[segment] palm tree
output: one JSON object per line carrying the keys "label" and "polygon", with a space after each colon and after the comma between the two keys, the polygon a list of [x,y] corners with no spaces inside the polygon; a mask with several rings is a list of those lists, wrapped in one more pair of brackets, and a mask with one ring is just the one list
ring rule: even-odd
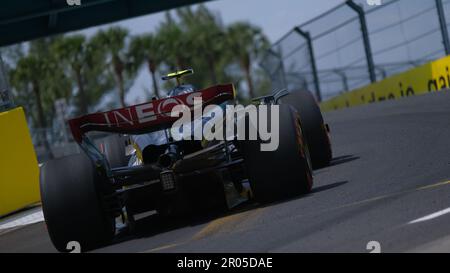
{"label": "palm tree", "polygon": [[229,26],[227,30],[227,38],[228,36],[227,44],[233,59],[239,64],[245,76],[251,97],[255,97],[254,83],[253,82],[251,69],[253,64],[253,60],[257,58],[268,46],[268,41],[259,28],[248,23],[238,22]]}
{"label": "palm tree", "polygon": [[85,88],[84,81],[82,73],[83,67],[85,65],[87,56],[86,39],[83,35],[76,35],[68,37],[64,37],[55,42],[53,46],[54,51],[57,57],[64,62],[71,70],[75,78],[75,81],[78,89],[78,93],[80,100],[79,110],[80,114],[86,114],[88,111],[88,103]]}
{"label": "palm tree", "polygon": [[79,35],[65,36],[53,42],[52,49],[59,61],[65,67],[67,67],[68,72],[74,80],[73,81],[77,87],[78,93],[76,97],[75,105],[77,106],[78,114],[82,115],[88,113],[89,107],[93,105],[103,93],[112,86],[109,82],[104,83],[101,78],[104,78],[105,59],[105,55],[104,51],[100,50],[100,46],[98,46],[86,39],[85,35],[77,34]]}
{"label": "palm tree", "polygon": [[210,76],[210,83],[217,83],[219,78],[219,63],[226,48],[223,47],[224,43],[222,41],[225,35],[222,25],[217,16],[207,9],[204,5],[201,5],[194,11],[189,7],[178,9],[177,13],[181,21],[181,24],[184,28],[186,39],[190,44],[190,53],[205,63],[208,72]]}
{"label": "palm tree", "polygon": [[[167,68],[171,70],[185,69],[191,67],[200,72],[195,74],[189,78],[189,82],[200,87],[216,83],[220,81],[228,81],[230,77],[226,76],[225,69],[227,63],[225,59],[226,54],[223,54],[224,49],[225,30],[219,16],[208,10],[204,5],[200,5],[196,10],[189,7],[181,8],[176,11],[177,16],[177,20],[173,19],[170,13],[166,13],[166,19],[158,28],[156,35],[161,43],[161,54],[164,58],[162,69]],[[163,86],[170,88],[173,84],[169,82]]]}
{"label": "palm tree", "polygon": [[144,62],[146,63],[152,79],[154,94],[156,97],[160,97],[159,89],[156,77],[156,72],[158,68],[162,61],[161,54],[162,49],[162,45],[158,37],[152,34],[145,34],[141,36],[137,36],[133,37],[130,43],[129,50],[129,56],[134,66],[134,69],[138,69]]}
{"label": "palm tree", "polygon": [[185,34],[180,25],[176,23],[169,12],[166,12],[166,18],[164,22],[162,22],[157,30],[156,35],[161,42],[161,55],[164,56],[164,63],[169,66],[170,70],[174,71],[180,69],[187,68],[186,65],[188,65],[190,57],[188,45],[188,40]]}
{"label": "palm tree", "polygon": [[100,30],[92,39],[94,44],[98,46],[103,48],[108,56],[108,61],[111,66],[113,73],[115,77],[119,93],[119,98],[121,106],[125,108],[125,72],[127,72],[127,64],[125,59],[126,53],[126,38],[128,35],[128,30],[124,28],[116,26],[117,27],[111,27],[106,30]]}
{"label": "palm tree", "polygon": [[44,91],[43,94],[44,105],[46,116],[52,116],[53,112],[53,102],[55,99],[64,98],[69,99],[72,94],[71,84],[64,72],[65,68],[63,63],[59,61],[58,57],[54,53],[52,45],[62,37],[57,35],[32,41],[29,43],[28,56],[35,56],[39,61],[43,63],[45,70],[41,71],[43,75],[39,82],[42,90]]}
{"label": "palm tree", "polygon": [[71,94],[71,83],[64,73],[64,68],[52,49],[55,42],[62,38],[59,36],[53,36],[53,37],[41,39],[30,42],[26,53],[21,54],[15,65],[15,68],[10,71],[11,84],[16,98],[28,108],[26,112],[31,119],[34,127],[39,129],[40,138],[49,156],[53,157],[46,134],[47,128],[51,123],[55,112],[54,105],[55,100],[61,98],[70,98]]}
{"label": "palm tree", "polygon": [[[15,68],[11,72],[11,84],[20,92],[25,92],[30,89],[34,97],[35,103],[37,110],[37,127],[43,129],[47,127],[47,121],[43,101],[44,93],[47,90],[41,88],[41,81],[47,77],[48,64],[45,59],[40,58],[32,53],[19,60]],[[46,131],[41,131],[41,136],[44,146],[50,157],[53,157],[45,132]]]}

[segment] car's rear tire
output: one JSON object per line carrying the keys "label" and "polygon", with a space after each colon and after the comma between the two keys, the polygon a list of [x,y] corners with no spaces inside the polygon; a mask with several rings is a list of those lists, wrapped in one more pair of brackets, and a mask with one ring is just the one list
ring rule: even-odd
{"label": "car's rear tire", "polygon": [[111,168],[115,168],[127,166],[127,161],[125,149],[126,149],[125,141],[123,137],[119,135],[111,135],[106,137],[101,141],[100,146],[101,151],[105,156],[108,161]]}
{"label": "car's rear tire", "polygon": [[[243,154],[244,162],[254,198],[258,202],[265,203],[296,196],[310,192],[313,184],[312,173],[309,156],[308,147],[302,133],[301,122],[296,111],[287,104],[279,105],[279,148],[273,151],[261,151],[261,140],[258,135],[258,140],[254,141],[250,140],[240,141],[240,146]],[[268,121],[270,122],[272,113],[268,110],[269,116]]]}
{"label": "car's rear tire", "polygon": [[300,115],[306,139],[309,145],[311,156],[312,165],[314,169],[317,169],[325,167],[329,165],[332,158],[332,151],[328,128],[324,121],[321,111],[313,95],[309,91],[303,90],[298,90],[290,93],[280,99],[280,102],[289,104],[296,108],[296,109]]}
{"label": "car's rear tire", "polygon": [[71,241],[75,241],[79,243],[82,251],[93,249],[111,241],[115,233],[115,226],[114,217],[107,213],[101,201],[101,196],[98,183],[102,182],[100,177],[93,164],[85,154],[79,154],[62,158],[48,162],[42,166],[40,176],[40,188],[44,217],[51,240],[58,251],[65,252],[67,244]]}

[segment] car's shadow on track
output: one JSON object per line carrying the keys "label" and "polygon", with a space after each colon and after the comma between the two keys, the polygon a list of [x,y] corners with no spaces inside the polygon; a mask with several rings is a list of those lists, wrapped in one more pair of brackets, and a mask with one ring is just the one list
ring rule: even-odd
{"label": "car's shadow on track", "polygon": [[339,165],[347,163],[360,159],[360,157],[359,156],[349,155],[343,155],[345,156],[341,156],[333,158],[330,163],[327,167],[330,167]]}
{"label": "car's shadow on track", "polygon": [[331,161],[329,165],[325,167],[316,169],[314,171],[314,175],[320,174],[321,173],[328,172],[330,168],[338,166],[344,164],[352,162],[360,159],[360,157],[359,156],[351,155],[344,155],[342,156],[334,157]]}
{"label": "car's shadow on track", "polygon": [[304,196],[309,196],[317,193],[329,190],[335,188],[339,187],[348,183],[348,181],[340,181],[342,182],[338,182],[321,186],[313,188],[310,194]]}
{"label": "car's shadow on track", "polygon": [[275,206],[276,205],[285,203],[302,199],[314,196],[316,194],[342,186],[348,183],[348,181],[339,181],[341,182],[337,182],[321,186],[315,187],[312,189],[310,193],[303,195],[286,199],[266,204],[260,204],[254,203],[255,207],[251,209],[259,208]]}
{"label": "car's shadow on track", "polygon": [[[147,238],[175,230],[191,226],[196,226],[208,223],[219,218],[238,213],[238,210],[235,208],[225,213],[215,212],[206,214],[198,215],[181,216],[166,218],[156,214],[137,220],[133,232],[126,230],[120,233],[116,237],[111,245],[119,244],[130,240]],[[147,249],[137,250],[140,251],[144,251]],[[245,206],[244,204],[240,206]]]}
{"label": "car's shadow on track", "polygon": [[348,181],[342,181],[316,187],[308,194],[292,198],[290,198],[266,204],[261,204],[251,201],[247,201],[232,209],[226,212],[212,212],[207,214],[195,215],[191,215],[184,217],[180,217],[164,218],[156,214],[148,216],[137,221],[135,229],[133,232],[123,232],[117,236],[112,245],[122,243],[130,240],[146,238],[154,236],[182,228],[206,224],[217,219],[261,208],[269,207],[306,198],[308,198],[320,193],[326,191],[342,186],[348,183]]}
{"label": "car's shadow on track", "polygon": [[[184,217],[163,218],[157,214],[148,216],[137,221],[133,232],[126,231],[122,232],[117,236],[112,245],[122,243],[130,240],[137,239],[146,238],[186,227],[206,224],[214,220],[225,217],[254,210],[260,208],[270,207],[289,202],[311,197],[315,195],[344,185],[348,183],[348,181],[340,181],[333,183],[314,187],[311,193],[293,198],[290,198],[267,204],[261,204],[251,201],[245,202],[234,208],[226,212],[219,212],[197,215],[191,215]],[[320,172],[325,169],[354,161],[360,159],[360,156],[350,155],[344,155],[333,158],[328,167],[315,171],[315,173]]]}

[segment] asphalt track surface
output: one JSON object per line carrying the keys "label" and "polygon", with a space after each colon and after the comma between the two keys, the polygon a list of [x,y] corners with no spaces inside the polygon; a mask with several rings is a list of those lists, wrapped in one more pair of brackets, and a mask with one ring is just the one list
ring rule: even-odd
{"label": "asphalt track surface", "polygon": [[[297,198],[263,206],[256,204],[245,204],[224,215],[209,216],[191,220],[182,220],[171,223],[161,223],[155,215],[139,220],[137,236],[125,235],[112,244],[95,252],[369,252],[366,248],[369,241],[379,241],[382,252],[450,252],[450,198],[450,127],[450,93],[440,93],[370,105],[332,112],[325,117],[332,129],[332,141],[335,157],[331,166],[315,172],[315,184],[313,193]],[[38,223],[0,234],[0,252],[54,252],[43,223]]]}

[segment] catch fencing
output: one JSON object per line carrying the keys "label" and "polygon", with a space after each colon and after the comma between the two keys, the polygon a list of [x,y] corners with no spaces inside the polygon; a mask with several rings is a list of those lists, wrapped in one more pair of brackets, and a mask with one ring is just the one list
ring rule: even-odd
{"label": "catch fencing", "polygon": [[368,0],[350,0],[307,22],[295,27],[278,41],[272,45],[265,55],[261,62],[261,66],[270,76],[272,83],[272,89],[277,90],[285,88],[291,89],[307,89],[313,92],[319,101],[326,100],[330,98],[383,79],[389,76],[405,71],[450,54],[450,48],[447,18],[450,13],[450,0],[382,0],[380,6],[368,5]]}

